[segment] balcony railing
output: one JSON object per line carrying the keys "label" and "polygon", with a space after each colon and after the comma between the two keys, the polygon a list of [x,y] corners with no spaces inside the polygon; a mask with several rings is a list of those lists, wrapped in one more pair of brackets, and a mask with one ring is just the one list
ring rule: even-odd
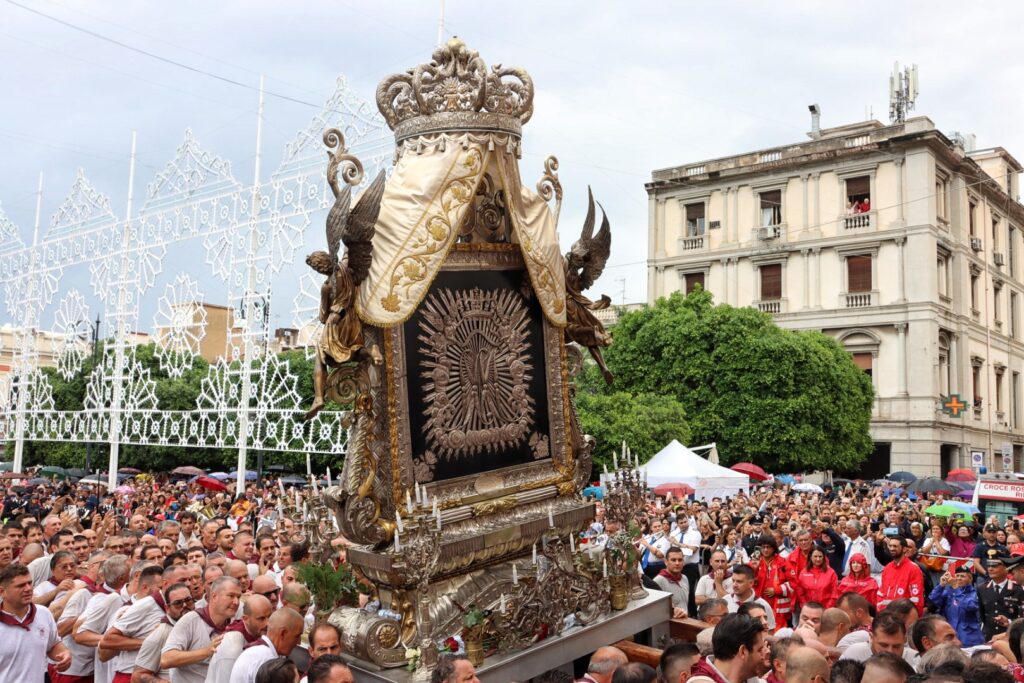
{"label": "balcony railing", "polygon": [[873,226],[873,222],[874,212],[867,212],[863,213],[844,216],[844,228],[847,230],[865,228],[869,228]]}
{"label": "balcony railing", "polygon": [[685,251],[703,249],[705,240],[704,236],[697,236],[695,237],[689,237],[680,239],[679,242],[681,250]]}
{"label": "balcony railing", "polygon": [[845,293],[845,308],[862,308],[874,306],[874,292],[858,292],[856,293]]}
{"label": "balcony railing", "polygon": [[771,314],[778,314],[782,313],[784,308],[782,299],[776,299],[772,300],[763,300],[755,302],[755,306],[759,311]]}

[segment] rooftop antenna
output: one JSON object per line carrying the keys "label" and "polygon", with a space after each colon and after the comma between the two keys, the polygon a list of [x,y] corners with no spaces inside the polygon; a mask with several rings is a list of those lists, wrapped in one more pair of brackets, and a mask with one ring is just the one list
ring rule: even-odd
{"label": "rooftop antenna", "polygon": [[907,112],[915,108],[916,100],[919,93],[917,64],[904,68],[901,72],[899,63],[895,61],[892,75],[889,80],[890,102],[890,122],[895,124],[905,122]]}
{"label": "rooftop antenna", "polygon": [[626,301],[625,299],[626,285],[626,278],[620,278],[615,281],[621,284],[621,297],[622,305],[625,305]]}

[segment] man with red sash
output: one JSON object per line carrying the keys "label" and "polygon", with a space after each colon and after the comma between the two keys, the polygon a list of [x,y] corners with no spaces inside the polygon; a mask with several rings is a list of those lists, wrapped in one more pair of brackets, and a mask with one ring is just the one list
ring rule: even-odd
{"label": "man with red sash", "polygon": [[86,585],[84,589],[75,591],[68,600],[57,624],[58,632],[67,648],[72,655],[72,665],[64,672],[50,671],[51,683],[90,683],[93,679],[95,648],[80,645],[74,641],[72,630],[77,620],[83,615],[90,600],[104,584],[99,575],[101,566],[110,556],[109,551],[99,550],[91,553],[80,568],[83,572],[78,579]]}
{"label": "man with red sash", "polygon": [[285,606],[273,613],[268,623],[267,633],[258,640],[250,643],[239,657],[231,673],[230,683],[254,683],[257,672],[262,664],[277,657],[286,656],[299,644],[304,628],[304,619],[298,612]]}
{"label": "man with red sash", "polygon": [[685,618],[687,614],[687,608],[690,590],[687,577],[682,573],[684,561],[684,555],[682,549],[672,546],[666,553],[665,566],[654,579],[659,588],[672,596],[673,618]]}
{"label": "man with red sash", "polygon": [[[113,555],[103,562],[100,571],[104,581],[90,598],[83,613],[76,621],[71,631],[74,642],[84,650],[91,652],[92,664],[88,668],[97,683],[110,683],[113,674],[110,668],[110,662],[100,659],[98,649],[99,642],[117,611],[125,605],[120,591],[128,584],[131,570],[127,555]],[[80,666],[86,669],[87,663],[76,658],[73,670]]]}
{"label": "man with red sash", "polygon": [[778,554],[778,546],[772,535],[764,535],[760,540],[761,557],[755,568],[755,593],[771,606],[774,617],[775,629],[787,627],[792,610],[795,594],[796,573],[787,560]]}
{"label": "man with red sash", "polygon": [[126,610],[110,625],[100,644],[100,650],[116,652],[113,667],[114,674],[113,683],[130,683],[135,666],[135,658],[145,639],[166,617],[167,609],[165,598],[160,592],[169,586],[181,582],[187,575],[187,571],[182,565],[169,567],[161,573],[154,572],[152,580],[139,588],[149,593]]}
{"label": "man with red sash", "polygon": [[173,583],[163,591],[164,604],[166,605],[166,613],[163,619],[144,640],[135,658],[135,667],[131,678],[138,683],[154,683],[158,681],[168,681],[171,672],[160,667],[162,650],[173,627],[181,617],[194,609],[194,600],[188,587],[183,583]]}
{"label": "man with red sash", "polygon": [[3,674],[3,680],[21,683],[43,683],[47,669],[46,658],[53,660],[53,671],[60,672],[67,670],[71,663],[71,655],[58,636],[57,627],[50,612],[33,604],[33,585],[31,575],[27,567],[19,564],[12,564],[0,571],[0,670]]}
{"label": "man with red sash", "polygon": [[228,625],[223,641],[210,661],[207,677],[207,683],[229,683],[232,671],[237,660],[247,646],[258,641],[266,633],[270,617],[274,609],[269,600],[261,595],[251,594],[243,597],[242,618]]}
{"label": "man with red sash", "polygon": [[222,576],[214,581],[211,586],[208,606],[185,614],[174,626],[163,648],[160,667],[171,670],[171,683],[205,683],[210,659],[214,655],[224,636],[225,630],[232,621],[238,609],[241,593],[238,581],[230,577]]}

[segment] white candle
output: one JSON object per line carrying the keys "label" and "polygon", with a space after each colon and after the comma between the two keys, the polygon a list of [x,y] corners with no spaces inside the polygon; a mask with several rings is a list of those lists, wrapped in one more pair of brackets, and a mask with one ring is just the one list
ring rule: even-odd
{"label": "white candle", "polygon": [[548,511],[548,516],[549,528],[554,528],[553,510],[552,506],[549,506]]}
{"label": "white candle", "polygon": [[426,509],[429,505],[429,495],[427,490],[424,485],[422,488],[422,506]]}
{"label": "white candle", "polygon": [[310,454],[308,451],[306,454],[307,478],[308,477],[312,476],[311,459]]}
{"label": "white candle", "polygon": [[536,543],[534,543],[532,549],[532,562],[535,566],[537,563],[537,548]]}
{"label": "white candle", "polygon": [[304,501],[303,506],[303,519],[306,519],[308,516],[308,506]]}
{"label": "white candle", "polygon": [[439,516],[439,512],[438,505],[436,497],[432,500],[432,514],[433,516],[437,517]]}
{"label": "white candle", "polygon": [[278,482],[280,494],[281,498],[285,496],[285,490],[282,479],[283,478],[279,477]]}
{"label": "white candle", "polygon": [[406,502],[407,512],[411,517],[413,510],[413,506],[410,492],[407,488],[405,492],[406,496]]}
{"label": "white candle", "polygon": [[328,466],[326,469],[327,486],[330,487],[332,484],[331,470]]}
{"label": "white candle", "polygon": [[505,614],[506,612],[506,598],[503,592],[500,596],[500,605],[499,607],[500,613]]}
{"label": "white candle", "polygon": [[512,581],[514,586],[518,586],[519,582],[518,578],[517,565],[513,563],[512,568]]}
{"label": "white candle", "polygon": [[317,480],[318,479],[314,476],[311,477],[314,494],[318,494],[319,492],[319,488]]}
{"label": "white candle", "polygon": [[401,551],[401,548],[399,532],[396,530],[394,537],[394,551],[397,553]]}
{"label": "white candle", "polygon": [[576,550],[574,538],[574,534],[570,533],[569,535],[570,549],[573,554],[577,551]]}
{"label": "white candle", "polygon": [[603,567],[602,572],[603,578],[607,578],[608,575],[607,570],[607,558],[603,559]]}
{"label": "white candle", "polygon": [[300,507],[300,494],[298,489],[297,487],[294,491],[295,504],[296,512]]}
{"label": "white candle", "polygon": [[619,469],[618,462],[618,458],[617,454],[613,452],[613,469],[617,470]]}
{"label": "white candle", "polygon": [[627,448],[626,442],[624,439],[622,442],[622,457],[628,461]]}
{"label": "white candle", "polygon": [[442,518],[440,512],[439,510],[436,514],[436,529],[441,532],[442,526]]}
{"label": "white candle", "polygon": [[396,523],[396,527],[398,532],[404,532],[404,528],[400,513],[397,509],[395,512]]}
{"label": "white candle", "polygon": [[416,505],[418,506],[422,504],[422,494],[419,483],[414,481],[414,485],[415,497]]}
{"label": "white candle", "polygon": [[604,474],[607,475],[608,473],[607,465],[603,463],[602,465]]}

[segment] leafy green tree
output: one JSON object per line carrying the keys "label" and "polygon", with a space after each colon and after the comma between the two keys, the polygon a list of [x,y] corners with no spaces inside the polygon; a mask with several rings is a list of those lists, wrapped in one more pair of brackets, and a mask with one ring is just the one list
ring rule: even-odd
{"label": "leafy green tree", "polygon": [[768,315],[751,309],[714,305],[710,294],[699,290],[685,297],[678,292],[648,308],[625,315],[614,330],[614,344],[606,351],[609,365],[616,376],[615,390],[675,397],[686,409],[692,436],[698,443],[716,442],[724,464],[745,460],[755,461],[770,471],[825,469],[853,469],[872,451],[869,428],[873,391],[870,379],[852,361],[851,356],[833,339],[817,331],[797,332],[779,329]]}

